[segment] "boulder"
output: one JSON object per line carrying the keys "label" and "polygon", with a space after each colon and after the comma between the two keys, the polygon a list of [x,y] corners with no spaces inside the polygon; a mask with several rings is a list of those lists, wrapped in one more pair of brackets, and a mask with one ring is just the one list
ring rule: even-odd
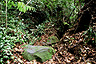
{"label": "boulder", "polygon": [[36,60],[40,62],[43,62],[52,58],[52,56],[55,52],[55,51],[52,47],[44,46],[38,46],[26,45],[24,50],[23,57],[28,60],[30,61],[35,59]]}
{"label": "boulder", "polygon": [[47,43],[52,43],[50,44],[54,43],[59,42],[59,39],[55,36],[50,36],[47,41]]}

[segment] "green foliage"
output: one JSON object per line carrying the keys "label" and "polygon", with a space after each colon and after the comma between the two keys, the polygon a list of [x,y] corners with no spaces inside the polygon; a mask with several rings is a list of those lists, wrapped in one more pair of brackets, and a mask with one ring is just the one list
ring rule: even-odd
{"label": "green foliage", "polygon": [[20,31],[16,29],[8,28],[7,29],[3,27],[4,28],[0,27],[0,51],[1,55],[0,53],[1,60],[0,58],[2,64],[3,63],[5,62],[2,60],[6,59],[10,59],[10,55],[12,55],[11,50],[12,52],[12,49],[18,41],[19,42],[21,43],[24,42],[24,39],[21,37],[22,35]]}
{"label": "green foliage", "polygon": [[[68,25],[68,29],[70,27],[72,27],[72,25],[75,25],[73,24],[77,22],[75,21],[77,17],[77,15],[76,15],[78,12],[80,8],[79,8],[80,6],[78,0],[76,0],[74,3],[74,0],[67,0],[69,1],[63,0],[33,0],[26,6],[25,2],[18,2],[18,4],[17,9],[22,12],[25,12],[21,14],[23,17],[25,23],[26,21],[26,25],[30,30],[30,26],[35,27],[36,27],[38,31],[36,31],[40,34],[41,32],[41,35],[44,31],[42,29],[38,29],[35,24],[39,24],[39,25],[43,22],[44,24],[44,21],[48,20],[50,22],[54,23],[54,25],[58,27],[59,31],[63,32],[65,31],[61,29],[64,29],[62,28],[64,25]],[[27,6],[31,6],[30,7],[28,10]],[[81,6],[83,6],[83,3],[81,3]],[[44,18],[45,20],[40,19],[43,18],[44,17]],[[35,32],[36,38],[38,35],[37,36]],[[48,17],[45,17],[43,16],[47,16]],[[35,12],[37,13],[34,13]],[[27,14],[24,14],[25,13]],[[42,13],[44,14],[41,14]],[[30,21],[31,20],[33,21]],[[35,26],[32,26],[33,25]]]}
{"label": "green foliage", "polygon": [[16,5],[14,1],[10,0],[9,0],[7,6],[8,4],[8,9],[12,9],[13,7],[12,6],[16,7]]}
{"label": "green foliage", "polygon": [[[28,43],[27,42],[31,44],[34,44],[37,39],[38,38],[34,36],[36,35],[32,36],[32,34],[28,34],[29,31],[23,29],[27,28],[26,27],[22,22],[21,20],[16,20],[13,18],[9,21],[8,22],[8,28],[5,28],[3,24],[1,25],[0,30],[0,54],[1,52],[0,56],[1,58],[0,59],[0,63],[5,63],[4,60],[5,59],[11,59],[10,56],[14,54],[11,53],[13,47],[17,44],[15,43],[20,43],[20,44],[24,43]],[[1,24],[1,20],[0,22]]]}
{"label": "green foliage", "polygon": [[[80,5],[74,5],[74,3],[78,4],[79,3],[78,0],[76,0],[76,2],[73,1],[75,0],[66,0],[68,1],[64,0],[33,0],[28,4],[26,5],[27,2],[26,1],[22,2],[15,0],[16,1],[12,0],[8,0],[8,6],[7,4],[8,12],[8,28],[5,28],[5,13],[6,15],[5,10],[6,2],[7,1],[3,0],[2,3],[0,2],[2,5],[2,19],[4,20],[0,21],[0,54],[1,52],[0,57],[0,63],[5,63],[4,60],[6,59],[10,59],[10,57],[12,54],[11,52],[13,47],[14,47],[16,43],[26,43],[33,44],[37,41],[35,40],[40,40],[41,38],[39,36],[46,33],[44,31],[45,27],[45,23],[44,22],[40,24],[36,25],[34,25],[36,23],[31,23],[33,20],[32,21],[29,19],[19,18],[17,17],[19,13],[19,12],[28,13],[30,14],[26,15],[26,17],[30,17],[29,16],[32,18],[35,16],[36,16],[36,18],[41,19],[34,14],[34,16],[32,17],[31,17],[33,13],[34,12],[39,13],[43,13],[47,15],[47,19],[43,21],[47,22],[46,23],[48,22],[55,23],[51,25],[56,25],[60,23],[59,21],[60,21],[65,25],[70,25],[70,23],[74,23],[76,17],[76,13],[78,13],[78,9]],[[36,30],[32,29],[29,28],[31,26],[32,26],[36,28]],[[38,14],[38,16],[44,17],[45,15]],[[24,22],[28,22],[26,21],[30,21],[31,22],[27,24],[27,23],[24,24]],[[42,20],[40,21],[34,21],[37,22],[42,22]],[[80,4],[83,6],[83,3]],[[27,28],[28,28],[30,29],[28,31]],[[57,26],[60,28],[62,27]],[[35,20],[37,19],[33,19]],[[38,12],[39,11],[41,12]],[[65,21],[66,20],[68,21]]]}
{"label": "green foliage", "polygon": [[86,43],[88,43],[91,39],[92,41],[93,42],[91,43],[96,44],[95,40],[96,38],[96,34],[93,30],[92,27],[89,27],[89,29],[85,31],[83,35],[85,35],[85,37],[83,41]]}
{"label": "green foliage", "polygon": [[[47,17],[48,18],[44,21],[49,20],[51,22],[55,23],[55,25],[57,25],[61,23],[65,25],[69,25],[69,27],[71,27],[75,24],[73,23],[77,23],[76,22],[77,15],[76,15],[80,9],[79,1],[77,0],[74,2],[74,0],[66,0],[68,1],[64,0],[34,0],[32,1],[28,4],[28,5],[32,7],[34,7],[36,13],[37,12],[38,14],[38,11],[43,11],[43,13],[46,13]],[[58,28],[61,30],[62,28],[61,24]],[[83,4],[81,0],[81,8],[84,4],[84,2]],[[41,20],[37,21],[39,20],[33,22],[42,22],[42,20],[40,21]],[[32,12],[28,12],[28,13],[32,14],[33,11],[34,13],[33,9]],[[27,20],[28,19],[24,20],[27,21]],[[31,16],[33,15],[28,15]],[[27,13],[27,11],[25,12]],[[38,15],[37,16],[38,18]],[[33,17],[34,19],[34,16]]]}
{"label": "green foliage", "polygon": [[[12,9],[18,5],[15,4],[17,3],[11,0],[8,0],[7,5],[8,5],[8,9]],[[2,2],[5,7],[6,5],[6,1],[4,1]]]}
{"label": "green foliage", "polygon": [[45,25],[43,24],[40,25],[40,23],[37,27],[36,25],[38,34],[36,35],[40,34],[43,35],[41,34],[45,34],[44,29],[45,29]]}
{"label": "green foliage", "polygon": [[[3,63],[3,59],[7,58],[6,59],[9,59],[9,57],[8,56],[12,55],[12,53],[10,51],[11,48],[13,48],[14,43],[13,43],[13,38],[11,39],[11,36],[9,36],[7,35],[7,31],[8,29],[0,27],[0,49],[1,51],[0,52],[1,54],[0,55],[1,59],[0,59],[2,64]],[[10,40],[11,39],[11,40]]]}
{"label": "green foliage", "polygon": [[29,11],[34,10],[35,12],[35,8],[33,7],[29,7],[31,6],[26,5],[22,2],[18,2],[17,9],[19,9],[19,11],[24,12],[24,13],[29,10]]}

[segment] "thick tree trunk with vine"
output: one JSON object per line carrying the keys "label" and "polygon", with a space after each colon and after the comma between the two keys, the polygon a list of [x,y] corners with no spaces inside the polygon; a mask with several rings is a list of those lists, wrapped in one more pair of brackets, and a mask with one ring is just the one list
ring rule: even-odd
{"label": "thick tree trunk with vine", "polygon": [[[96,1],[90,0],[91,1],[87,0],[89,1],[85,1],[85,5],[84,6],[81,10],[78,15],[77,21],[79,21],[73,26],[74,27],[68,30],[69,32],[73,32],[74,33],[83,31],[88,29],[90,25],[90,23],[93,24],[91,23],[95,21],[93,21],[93,16],[96,16],[94,14],[96,13],[96,9],[95,11],[96,7],[95,9],[96,3],[95,4]],[[94,19],[95,19],[95,18],[94,17]],[[77,28],[76,29],[76,27],[77,27]]]}
{"label": "thick tree trunk with vine", "polygon": [[[85,4],[83,8],[81,8],[80,12],[78,14],[77,22],[78,23],[74,24],[73,28],[67,30],[67,33],[66,31],[65,35],[69,35],[75,33],[87,30],[89,27],[89,26],[93,27],[93,30],[96,34],[96,0],[85,0],[85,2],[84,0]],[[61,41],[63,38],[62,36]]]}
{"label": "thick tree trunk with vine", "polygon": [[82,8],[79,14],[78,19],[78,26],[76,30],[76,32],[83,31],[83,30],[87,30],[91,24],[92,27],[94,22],[95,24],[96,20],[95,22],[96,18],[96,7],[95,9],[96,5],[96,0],[86,0],[85,3],[84,7]]}

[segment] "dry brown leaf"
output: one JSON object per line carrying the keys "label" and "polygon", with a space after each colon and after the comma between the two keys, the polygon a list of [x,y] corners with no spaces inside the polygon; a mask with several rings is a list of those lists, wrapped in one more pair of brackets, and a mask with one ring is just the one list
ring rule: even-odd
{"label": "dry brown leaf", "polygon": [[24,63],[23,62],[19,57],[18,60],[20,63]]}

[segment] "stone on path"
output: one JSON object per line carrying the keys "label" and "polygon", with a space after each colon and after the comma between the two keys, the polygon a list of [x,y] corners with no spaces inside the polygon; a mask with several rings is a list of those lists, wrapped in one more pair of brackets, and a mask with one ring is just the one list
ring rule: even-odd
{"label": "stone on path", "polygon": [[23,54],[23,57],[28,60],[30,61],[35,59],[40,62],[43,62],[52,58],[52,56],[55,52],[55,51],[52,47],[44,46],[38,46],[26,45],[24,50],[25,50]]}
{"label": "stone on path", "polygon": [[55,43],[59,42],[59,39],[55,36],[50,36],[47,41],[47,43],[52,43],[50,44]]}

